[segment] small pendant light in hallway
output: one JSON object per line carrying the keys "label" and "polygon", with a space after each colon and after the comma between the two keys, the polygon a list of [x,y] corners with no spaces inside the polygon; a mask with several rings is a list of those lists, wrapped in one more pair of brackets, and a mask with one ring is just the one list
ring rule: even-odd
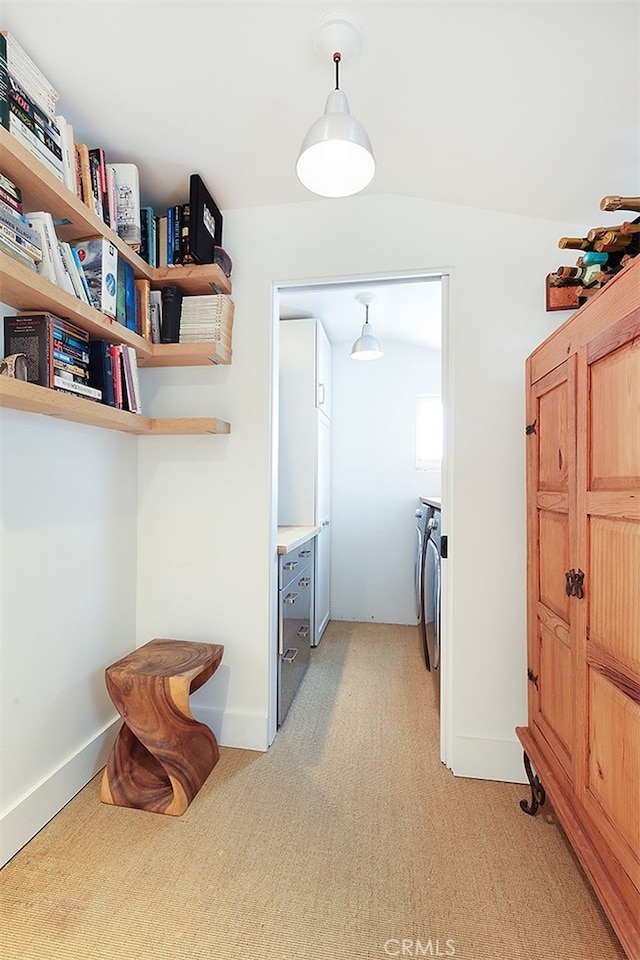
{"label": "small pendant light in hallway", "polygon": [[365,306],[366,315],[365,322],[362,328],[361,335],[353,344],[351,355],[351,359],[360,361],[369,360],[375,360],[383,357],[384,352],[377,338],[373,335],[373,331],[369,323],[369,306],[375,299],[374,295],[370,293],[357,294],[356,299]]}

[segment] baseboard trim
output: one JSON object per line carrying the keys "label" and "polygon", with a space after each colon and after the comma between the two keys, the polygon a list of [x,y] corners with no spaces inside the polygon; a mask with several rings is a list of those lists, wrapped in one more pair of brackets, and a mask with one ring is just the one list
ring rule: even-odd
{"label": "baseboard trim", "polygon": [[506,782],[521,783],[527,782],[523,766],[523,748],[517,740],[511,741],[494,740],[481,738],[453,736],[451,768],[455,776]]}
{"label": "baseboard trim", "polygon": [[267,750],[269,745],[267,717],[264,715],[234,712],[191,702],[190,707],[194,718],[208,725],[216,735],[220,746],[254,750],[263,752]]}
{"label": "baseboard trim", "polygon": [[4,865],[27,843],[95,776],[106,763],[108,755],[120,725],[120,718],[114,718],[72,755],[16,802],[0,816],[0,866]]}

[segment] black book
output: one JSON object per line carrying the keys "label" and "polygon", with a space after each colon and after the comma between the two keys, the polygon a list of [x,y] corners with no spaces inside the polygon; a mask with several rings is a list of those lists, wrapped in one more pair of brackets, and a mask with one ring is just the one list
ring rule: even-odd
{"label": "black book", "polygon": [[89,350],[90,355],[89,364],[89,385],[102,391],[102,403],[115,407],[114,380],[112,358],[108,342],[101,340],[90,341]]}
{"label": "black book", "polygon": [[180,322],[183,293],[177,286],[167,286],[162,289],[162,310],[161,343],[178,343],[180,332]]}
{"label": "black book", "polygon": [[223,216],[201,178],[198,174],[192,174],[190,178],[189,210],[190,214],[189,230],[190,246],[190,253],[196,263],[214,263],[214,246],[222,246]]}

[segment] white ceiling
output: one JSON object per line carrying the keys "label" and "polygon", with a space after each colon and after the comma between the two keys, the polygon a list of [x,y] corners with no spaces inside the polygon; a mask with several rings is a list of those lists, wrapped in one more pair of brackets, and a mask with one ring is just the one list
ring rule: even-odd
{"label": "white ceiling", "polygon": [[375,298],[369,307],[369,321],[375,335],[380,341],[383,348],[388,341],[398,341],[433,349],[441,348],[441,331],[442,285],[439,277],[366,280],[281,288],[279,292],[280,318],[286,320],[304,317],[314,317],[320,320],[331,343],[353,342],[360,334],[366,315],[365,307],[355,298],[361,293],[371,293]]}
{"label": "white ceiling", "polygon": [[296,202],[345,203],[314,198],[297,181],[293,165],[307,127],[321,114],[333,83],[333,66],[313,53],[313,30],[327,13],[345,13],[360,27],[361,50],[341,71],[341,83],[353,113],[367,129],[377,158],[377,174],[365,194],[398,194],[574,223],[593,223],[601,195],[639,193],[638,110],[638,3],[613,0],[545,0],[362,2],[171,0],[80,0],[2,0],[2,27],[10,30],[60,92],[60,112],[73,122],[77,138],[104,148],[111,162],[131,160],[139,165],[143,198],[157,207],[185,201],[189,173],[199,171],[222,210]]}
{"label": "white ceiling", "polygon": [[[341,83],[353,113],[368,130],[377,160],[377,175],[363,194],[396,194],[575,224],[596,225],[600,197],[607,193],[640,195],[638,3],[613,0],[470,0],[362,2],[170,0],[39,0],[2,0],[2,28],[10,30],[60,92],[59,112],[72,122],[77,140],[103,147],[110,162],[133,161],[139,166],[143,201],[157,208],[186,201],[189,174],[199,171],[221,210],[304,202],[349,204],[350,200],[317,199],[297,182],[294,167],[299,145],[310,124],[320,116],[333,83],[333,64],[317,57],[313,49],[314,28],[330,13],[347,15],[360,29],[361,45],[356,57],[342,66]],[[361,306],[345,294],[332,302],[330,328],[342,339],[346,323],[357,331]],[[394,323],[397,339],[399,319],[410,313],[405,302],[383,311],[381,303],[370,308],[370,321],[386,336],[383,324]],[[288,293],[285,310],[320,313],[325,295],[318,290],[303,303]],[[430,308],[417,304],[414,314],[422,318]],[[408,291],[397,288],[393,297],[406,297]]]}

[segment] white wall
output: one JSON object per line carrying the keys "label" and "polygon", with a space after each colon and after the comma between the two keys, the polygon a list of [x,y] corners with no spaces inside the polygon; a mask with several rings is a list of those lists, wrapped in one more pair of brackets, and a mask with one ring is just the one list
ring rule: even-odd
{"label": "white wall", "polygon": [[115,732],[115,711],[105,691],[103,669],[135,645],[137,438],[6,409],[0,412],[0,490],[2,514],[0,597],[0,635],[2,643],[2,744],[1,863],[7,859],[50,819],[103,765]]}
{"label": "white wall", "polygon": [[341,620],[416,623],[414,579],[415,511],[420,495],[440,495],[440,470],[417,471],[415,465],[415,420],[416,396],[441,393],[441,353],[385,339],[383,359],[373,362],[355,363],[350,358],[350,343],[335,343],[332,352],[332,467],[331,618]]}

